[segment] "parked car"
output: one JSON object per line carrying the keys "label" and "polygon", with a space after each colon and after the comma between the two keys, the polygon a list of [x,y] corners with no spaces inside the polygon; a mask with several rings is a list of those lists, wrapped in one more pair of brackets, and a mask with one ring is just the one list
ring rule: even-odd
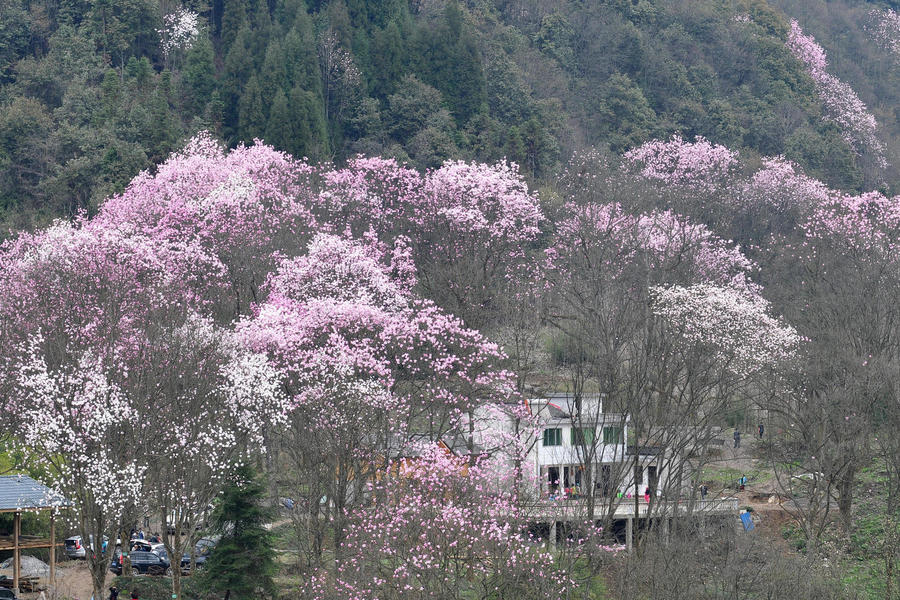
{"label": "parked car", "polygon": [[18,600],[15,594],[11,589],[0,587],[0,600]]}
{"label": "parked car", "polygon": [[[92,534],[89,538],[89,543],[85,545],[81,536],[74,536],[67,538],[64,542],[64,550],[66,555],[70,558],[85,558],[86,556],[87,549],[92,549],[93,545],[93,537]],[[104,535],[102,545],[101,552],[105,554],[108,544],[108,537]]]}
{"label": "parked car", "polygon": [[[198,570],[205,566],[205,564],[216,544],[215,540],[204,538],[198,541],[195,545],[195,557],[196,567]],[[185,553],[182,557],[181,562],[181,570],[183,574],[187,575],[191,573],[191,558],[189,553]]]}
{"label": "parked car", "polygon": [[131,551],[159,552],[160,550],[165,551],[165,546],[161,543],[155,543],[144,540],[136,539],[130,541]]}
{"label": "parked car", "polygon": [[[162,575],[171,576],[172,572],[170,562],[165,553],[138,551],[130,553],[129,557],[131,562],[131,575]],[[121,553],[113,558],[110,565],[109,570],[118,575],[122,575],[122,565],[123,561]]]}

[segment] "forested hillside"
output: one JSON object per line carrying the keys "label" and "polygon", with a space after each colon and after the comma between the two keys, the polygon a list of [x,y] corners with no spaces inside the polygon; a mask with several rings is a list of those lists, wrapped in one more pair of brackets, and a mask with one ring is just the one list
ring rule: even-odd
{"label": "forested hillside", "polygon": [[[28,474],[71,502],[61,518],[27,524],[80,536],[81,570],[93,598],[105,597],[110,569],[119,588],[147,600],[369,599],[498,600],[897,600],[900,576],[900,18],[897,4],[839,0],[344,0],[0,0],[0,400],[2,473]],[[0,541],[21,537],[19,514],[0,519]],[[141,526],[162,546],[126,542]],[[87,541],[118,540],[106,555]],[[61,585],[50,597],[75,597]]]}
{"label": "forested hillside", "polygon": [[[138,171],[153,168],[194,133],[207,128],[231,146],[259,138],[294,155],[340,163],[358,153],[395,157],[419,169],[433,168],[452,157],[492,162],[504,157],[519,164],[527,178],[548,185],[574,150],[591,145],[620,153],[649,139],[700,136],[737,150],[749,165],[762,156],[783,155],[832,187],[849,190],[897,189],[900,77],[897,41],[871,11],[885,6],[862,2],[614,0],[599,2],[520,0],[385,0],[221,0],[188,2],[183,8],[167,0],[4,0],[0,5],[0,197],[5,224],[25,227],[96,207],[101,199],[120,190]],[[788,49],[791,17],[829,53],[828,73],[854,90],[876,121],[874,146],[848,134],[840,119],[828,118],[831,106],[807,66]]]}

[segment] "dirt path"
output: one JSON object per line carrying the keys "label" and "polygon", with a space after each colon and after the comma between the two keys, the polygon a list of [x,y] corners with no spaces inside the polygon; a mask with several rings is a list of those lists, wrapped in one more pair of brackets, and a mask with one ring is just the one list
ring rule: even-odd
{"label": "dirt path", "polygon": [[[90,600],[92,595],[92,586],[90,573],[84,561],[76,560],[61,562],[57,569],[57,585],[55,590],[48,590],[43,593],[48,600],[61,600],[65,599],[74,600]],[[35,600],[40,598],[40,593],[23,593],[18,596],[24,600]],[[104,590],[110,586],[113,578],[111,573],[107,572]],[[105,595],[99,600],[105,600]]]}

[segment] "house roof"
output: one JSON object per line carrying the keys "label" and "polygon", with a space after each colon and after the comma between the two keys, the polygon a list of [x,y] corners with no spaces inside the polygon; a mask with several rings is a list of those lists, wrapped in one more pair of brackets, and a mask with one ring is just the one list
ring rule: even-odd
{"label": "house roof", "polygon": [[596,425],[621,423],[628,420],[624,414],[599,412],[601,408],[600,402],[604,396],[596,395],[585,395],[581,397],[582,407],[582,413],[580,418],[572,419],[576,412],[575,399],[571,394],[561,393],[551,393],[539,398],[529,400],[533,413],[541,417],[546,421],[571,423],[576,420],[585,424],[592,423]]}
{"label": "house roof", "polygon": [[7,475],[0,477],[0,511],[7,512],[34,509],[45,509],[71,506],[72,502],[27,475]]}
{"label": "house roof", "polygon": [[[458,456],[464,456],[469,454],[468,441],[465,435],[457,429],[453,429],[443,434],[439,439],[433,439],[430,435],[422,433],[416,433],[406,436],[392,435],[390,442],[390,452],[399,454],[402,458],[416,458],[421,456],[424,448],[431,444],[440,443],[454,454]],[[475,443],[472,452],[476,455],[483,454],[485,449]]]}

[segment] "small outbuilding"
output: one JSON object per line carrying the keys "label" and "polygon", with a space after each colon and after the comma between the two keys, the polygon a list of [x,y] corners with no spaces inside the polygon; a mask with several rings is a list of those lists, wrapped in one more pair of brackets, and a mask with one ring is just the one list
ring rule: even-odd
{"label": "small outbuilding", "polygon": [[[21,550],[50,548],[49,581],[51,586],[55,585],[56,548],[63,543],[57,543],[55,533],[55,517],[60,509],[71,506],[71,502],[32,478],[25,475],[0,475],[0,513],[14,513],[13,535],[0,535],[0,550],[13,550],[13,588],[18,594],[21,571]],[[50,511],[50,539],[24,534],[21,530],[21,513],[26,512]]]}

